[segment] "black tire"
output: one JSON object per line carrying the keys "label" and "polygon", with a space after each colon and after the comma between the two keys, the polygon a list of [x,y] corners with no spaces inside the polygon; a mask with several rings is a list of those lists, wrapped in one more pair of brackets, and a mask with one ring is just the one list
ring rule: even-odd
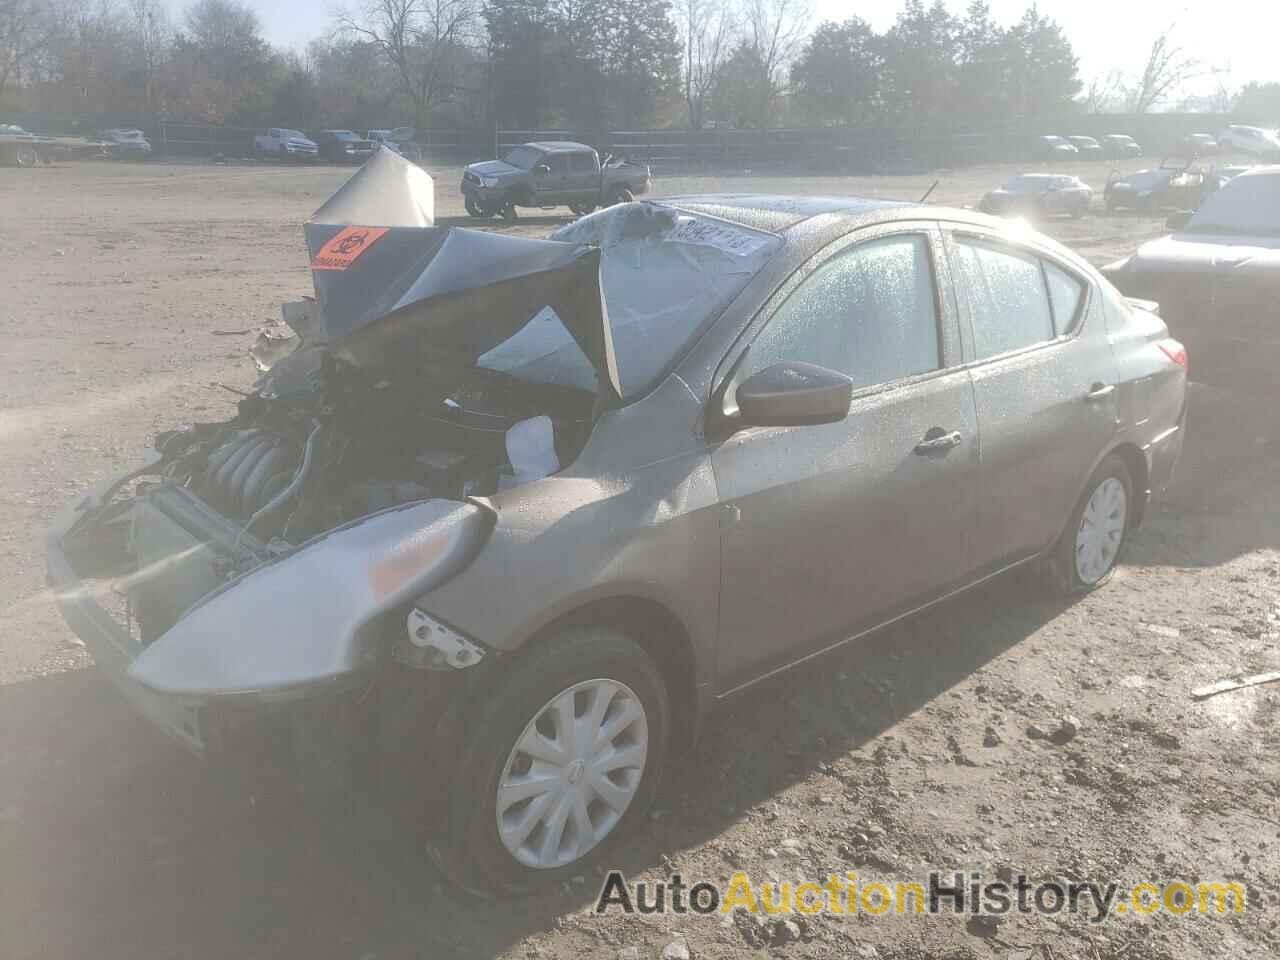
{"label": "black tire", "polygon": [[15,148],[13,156],[15,166],[22,167],[35,167],[39,162],[39,154],[35,147],[23,145],[20,145]]}
{"label": "black tire", "polygon": [[583,204],[569,204],[570,208],[573,213],[578,216],[586,216],[593,212],[596,208],[596,203],[585,203]]}
{"label": "black tire", "polygon": [[[447,824],[430,849],[435,859],[450,879],[476,894],[523,893],[555,885],[586,872],[637,824],[643,821],[657,791],[666,754],[669,719],[668,699],[660,672],[648,655],[622,632],[606,626],[570,628],[518,658],[474,708],[445,799]],[[497,793],[508,759],[524,730],[555,697],[579,683],[603,678],[627,685],[642,704],[648,732],[647,752],[639,786],[613,830],[583,857],[561,866],[542,869],[524,865],[502,844],[497,827]]]}
{"label": "black tire", "polygon": [[502,205],[499,211],[501,216],[505,221],[512,222],[516,221],[519,216],[516,205],[513,201],[505,201]]}
{"label": "black tire", "polygon": [[468,215],[474,218],[485,218],[491,216],[491,212],[483,207],[476,198],[471,195],[466,195],[464,199],[464,206]]}
{"label": "black tire", "polygon": [[[1047,586],[1057,595],[1070,596],[1088,592],[1106,583],[1111,577],[1122,553],[1131,527],[1135,509],[1133,482],[1129,469],[1122,457],[1112,454],[1103,460],[1091,476],[1058,541],[1044,559],[1043,572]],[[1081,579],[1077,562],[1077,536],[1080,530],[1083,516],[1091,498],[1103,483],[1112,478],[1118,480],[1124,488],[1126,509],[1125,522],[1115,554],[1105,572],[1091,582]]]}
{"label": "black tire", "polygon": [[620,187],[613,194],[612,204],[627,203],[634,201],[634,194],[628,187]]}

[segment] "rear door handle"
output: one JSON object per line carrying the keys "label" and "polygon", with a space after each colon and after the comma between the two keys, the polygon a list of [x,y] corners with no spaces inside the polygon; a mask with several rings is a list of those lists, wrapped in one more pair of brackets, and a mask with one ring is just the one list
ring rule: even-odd
{"label": "rear door handle", "polygon": [[1111,395],[1116,389],[1114,384],[1106,385],[1099,383],[1094,383],[1090,390],[1085,396],[1086,402],[1094,402],[1105,398]]}
{"label": "rear door handle", "polygon": [[945,433],[935,428],[927,433],[925,438],[915,445],[914,452],[918,455],[927,455],[946,451],[960,444],[963,438],[961,433],[957,431]]}

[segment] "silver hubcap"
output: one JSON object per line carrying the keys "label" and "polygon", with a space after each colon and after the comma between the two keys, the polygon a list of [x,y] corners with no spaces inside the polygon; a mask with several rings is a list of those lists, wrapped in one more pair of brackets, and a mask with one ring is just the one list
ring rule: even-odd
{"label": "silver hubcap", "polygon": [[1124,485],[1117,479],[1109,476],[1095,489],[1084,510],[1076,539],[1075,561],[1077,574],[1082,582],[1089,584],[1096,583],[1104,577],[1114,564],[1123,538],[1127,516],[1127,499]]}
{"label": "silver hubcap", "polygon": [[631,802],[643,778],[648,742],[647,720],[641,700],[626,685],[607,679],[590,679],[566,689],[541,708],[521,734],[505,763],[497,792],[497,827],[502,844],[519,862],[531,868],[546,869],[564,866],[582,857],[613,831]]}

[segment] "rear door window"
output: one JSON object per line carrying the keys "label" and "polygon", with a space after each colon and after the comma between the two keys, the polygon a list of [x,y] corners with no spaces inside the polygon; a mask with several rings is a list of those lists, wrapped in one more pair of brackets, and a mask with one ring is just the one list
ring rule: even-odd
{"label": "rear door window", "polygon": [[970,302],[976,358],[980,360],[1017,350],[1054,339],[1056,335],[1045,276],[1039,258],[1013,249],[964,238],[957,238],[957,275]]}

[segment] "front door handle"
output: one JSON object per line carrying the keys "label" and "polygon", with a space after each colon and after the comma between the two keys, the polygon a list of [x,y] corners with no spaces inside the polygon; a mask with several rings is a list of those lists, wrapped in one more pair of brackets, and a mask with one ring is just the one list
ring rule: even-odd
{"label": "front door handle", "polygon": [[938,428],[934,428],[927,432],[925,438],[915,445],[914,452],[918,455],[928,455],[946,451],[962,443],[962,434],[956,430],[945,434]]}
{"label": "front door handle", "polygon": [[1106,385],[1099,383],[1094,383],[1089,391],[1085,396],[1086,402],[1093,402],[1104,399],[1112,394],[1116,389],[1114,384]]}

